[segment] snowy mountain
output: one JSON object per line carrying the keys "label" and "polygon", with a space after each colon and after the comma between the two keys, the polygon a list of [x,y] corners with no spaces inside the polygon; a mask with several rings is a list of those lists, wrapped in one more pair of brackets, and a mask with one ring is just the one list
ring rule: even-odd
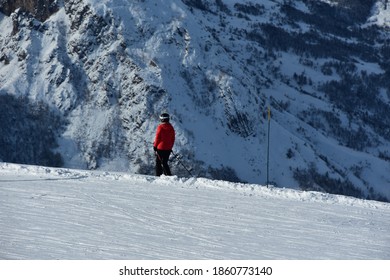
{"label": "snowy mountain", "polygon": [[258,185],[217,181],[201,178],[156,177],[152,176],[113,172],[75,170],[0,163],[0,259],[33,260],[101,260],[260,260],[388,260],[390,256],[390,203],[364,200],[344,196],[277,188],[268,188]]}
{"label": "snowy mountain", "polygon": [[[151,147],[159,115],[163,111],[169,112],[177,132],[177,140],[174,149],[181,157],[181,161],[200,177],[264,184],[266,180],[267,152],[267,107],[271,107],[270,160],[270,181],[277,186],[337,193],[378,200],[390,201],[390,116],[390,70],[389,1],[358,0],[300,1],[274,0],[255,1],[223,0],[210,1],[196,0],[137,0],[83,0],[13,1],[1,0],[0,5],[0,97],[0,160],[12,162],[147,174],[153,174],[153,151]],[[187,177],[187,171],[173,162],[173,173]]]}

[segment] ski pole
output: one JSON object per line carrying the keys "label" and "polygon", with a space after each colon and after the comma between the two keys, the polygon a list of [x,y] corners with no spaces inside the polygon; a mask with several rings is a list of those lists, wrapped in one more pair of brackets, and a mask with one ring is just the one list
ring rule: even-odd
{"label": "ski pole", "polygon": [[183,167],[189,174],[192,178],[193,177],[192,173],[188,170],[190,169],[187,169],[183,163],[181,161],[177,155],[177,154],[172,151],[172,153],[174,156]]}

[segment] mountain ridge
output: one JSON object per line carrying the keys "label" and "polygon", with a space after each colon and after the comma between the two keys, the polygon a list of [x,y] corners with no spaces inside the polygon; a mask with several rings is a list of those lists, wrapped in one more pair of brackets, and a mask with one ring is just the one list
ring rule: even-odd
{"label": "mountain ridge", "polygon": [[[58,11],[42,22],[21,10],[1,18],[1,45],[0,94],[15,96],[27,96],[33,102],[42,102],[63,118],[63,125],[50,131],[58,140],[58,148],[51,151],[62,155],[65,166],[81,168],[116,170],[147,174],[153,173],[153,154],[151,143],[160,112],[169,111],[179,134],[175,149],[182,157],[183,162],[201,176],[236,181],[265,182],[267,125],[266,109],[271,106],[271,182],[277,186],[320,190],[383,200],[389,200],[389,153],[387,149],[390,139],[387,127],[389,107],[389,39],[385,32],[389,27],[367,22],[371,9],[360,10],[365,5],[386,4],[386,1],[355,1],[355,6],[348,6],[351,1],[264,1],[261,5],[248,1],[179,1],[167,2],[135,1],[86,1],[57,1]],[[179,166],[172,166],[176,174],[185,176],[186,172]],[[9,31],[16,21],[18,28],[15,34]],[[13,144],[12,136],[2,142]],[[0,159],[8,160],[2,153]]]}

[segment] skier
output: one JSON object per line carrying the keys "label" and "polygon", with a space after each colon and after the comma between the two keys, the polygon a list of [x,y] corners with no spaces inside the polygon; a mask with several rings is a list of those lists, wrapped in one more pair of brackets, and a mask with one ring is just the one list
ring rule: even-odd
{"label": "skier", "polygon": [[153,146],[155,152],[156,158],[156,163],[155,170],[156,176],[160,176],[163,174],[168,176],[172,176],[168,163],[169,157],[172,151],[175,139],[175,131],[173,127],[170,123],[170,117],[168,113],[164,113],[160,115],[160,120],[162,122],[158,125]]}

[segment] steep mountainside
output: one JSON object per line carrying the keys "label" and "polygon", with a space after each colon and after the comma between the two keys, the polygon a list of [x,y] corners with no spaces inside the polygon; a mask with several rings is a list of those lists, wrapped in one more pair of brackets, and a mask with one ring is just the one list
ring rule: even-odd
{"label": "steep mountainside", "polygon": [[[0,102],[0,117],[8,126],[1,126],[0,159],[5,161],[57,165],[81,168],[116,170],[147,174],[153,174],[153,152],[151,148],[159,113],[166,111],[171,114],[178,138],[174,148],[185,165],[191,168],[194,175],[237,181],[266,183],[267,149],[267,107],[271,107],[270,140],[270,181],[277,186],[319,190],[375,199],[390,200],[390,52],[389,19],[390,3],[386,0],[271,1],[217,0],[213,1],[191,0],[141,0],[135,1],[121,0],[2,1],[0,6],[0,72],[0,97],[13,106]],[[179,165],[172,167],[175,174],[186,176],[187,172]],[[12,123],[18,124],[13,130]]]}

